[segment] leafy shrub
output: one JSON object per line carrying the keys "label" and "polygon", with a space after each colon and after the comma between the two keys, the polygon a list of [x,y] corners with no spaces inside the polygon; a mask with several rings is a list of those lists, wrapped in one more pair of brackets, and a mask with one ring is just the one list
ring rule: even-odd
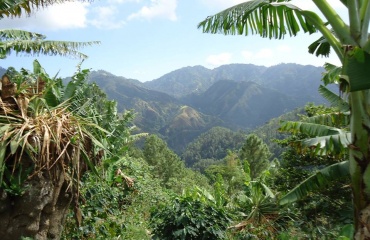
{"label": "leafy shrub", "polygon": [[115,157],[105,160],[102,165],[105,168],[99,168],[99,175],[104,177],[104,180],[93,174],[86,174],[81,188],[81,196],[84,200],[84,204],[80,206],[83,219],[82,224],[78,228],[72,218],[72,212],[67,220],[62,239],[151,239],[147,232],[149,214],[151,208],[161,202],[167,202],[167,196],[160,186],[150,173],[150,168],[143,159],[138,159],[125,156],[123,158]]}
{"label": "leafy shrub", "polygon": [[190,194],[189,193],[173,199],[172,204],[162,205],[158,208],[152,210],[151,217],[151,223],[153,239],[163,240],[184,239],[226,239],[226,230],[230,222],[229,215],[223,208],[216,206],[215,202],[213,197],[207,193],[198,189],[198,191]]}

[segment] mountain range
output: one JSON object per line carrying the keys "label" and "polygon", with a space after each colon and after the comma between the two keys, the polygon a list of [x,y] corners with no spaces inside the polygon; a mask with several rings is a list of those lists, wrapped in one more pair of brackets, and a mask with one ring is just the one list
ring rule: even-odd
{"label": "mountain range", "polygon": [[135,123],[140,131],[159,134],[166,140],[169,146],[180,154],[189,142],[214,126],[221,126],[236,130],[249,131],[282,114],[303,106],[308,102],[319,104],[326,103],[317,91],[324,68],[307,65],[307,66],[295,64],[281,64],[270,67],[258,66],[250,64],[229,64],[211,70],[201,66],[186,67],[173,71],[157,79],[143,83],[137,80],[117,76],[102,70],[91,72],[89,81],[96,82],[106,93],[108,98],[117,100],[119,111],[132,110],[136,113]]}
{"label": "mountain range", "polygon": [[[167,145],[180,154],[190,142],[201,134],[216,126],[226,127],[233,130],[242,130],[246,132],[264,124],[273,118],[303,106],[308,102],[322,104],[326,101],[320,96],[317,90],[321,82],[323,68],[308,65],[288,64],[281,64],[270,67],[258,66],[250,64],[231,64],[212,69],[208,69],[201,66],[185,67],[171,72],[151,81],[143,82],[133,79],[117,76],[103,70],[91,71],[89,78],[89,82],[94,82],[107,94],[108,98],[117,101],[119,111],[133,110],[136,114],[134,122],[137,127],[138,131],[158,134],[167,141]],[[0,73],[6,70],[0,67]]]}

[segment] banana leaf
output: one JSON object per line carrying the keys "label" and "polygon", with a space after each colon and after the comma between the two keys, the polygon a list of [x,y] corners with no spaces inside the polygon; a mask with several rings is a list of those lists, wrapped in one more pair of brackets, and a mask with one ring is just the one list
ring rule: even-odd
{"label": "banana leaf", "polygon": [[343,162],[337,163],[329,166],[317,172],[305,180],[284,196],[280,199],[279,204],[282,205],[290,204],[302,199],[312,192],[322,189],[330,183],[336,180],[344,177],[349,176],[349,164],[348,160]]}

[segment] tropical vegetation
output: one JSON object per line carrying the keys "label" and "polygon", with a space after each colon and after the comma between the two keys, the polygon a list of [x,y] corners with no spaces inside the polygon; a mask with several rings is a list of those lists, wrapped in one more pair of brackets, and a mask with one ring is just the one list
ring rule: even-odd
{"label": "tropical vegetation", "polygon": [[[50,77],[36,59],[32,70],[8,68],[1,79],[0,106],[0,232],[2,239],[246,239],[369,239],[368,214],[370,204],[368,154],[369,145],[368,86],[366,79],[369,62],[368,26],[370,15],[369,1],[340,1],[349,9],[350,25],[346,25],[325,0],[313,0],[328,22],[323,21],[314,12],[302,10],[283,0],[253,0],[235,6],[208,18],[199,25],[206,32],[232,34],[259,34],[263,37],[280,38],[287,34],[296,35],[300,29],[308,33],[319,32],[324,36],[308,47],[311,53],[327,55],[332,48],[342,62],[342,66],[325,65],[326,72],[319,90],[330,106],[309,103],[303,108],[274,120],[255,130],[236,131],[207,123],[212,117],[203,115],[186,105],[177,114],[170,105],[165,111],[177,116],[177,124],[186,123],[198,131],[202,129],[206,132],[197,137],[190,133],[192,141],[178,154],[170,148],[164,136],[145,133],[137,129],[133,123],[136,114],[131,110],[118,112],[117,102],[108,99],[104,91],[89,79],[90,71],[77,66],[77,72],[69,79]],[[85,56],[76,50],[92,43],[54,42],[44,41],[43,35],[17,30],[1,30],[0,52],[2,59],[13,51],[17,53]],[[18,17],[21,13],[63,1],[19,0],[0,3],[0,16]],[[338,84],[341,91],[339,96],[327,88],[328,84]],[[189,116],[200,121],[182,121]],[[217,85],[230,86],[226,81],[220,81]],[[280,135],[275,133],[279,120]],[[257,87],[254,83],[236,85],[245,85]]]}
{"label": "tropical vegetation", "polygon": [[370,18],[370,6],[368,1],[340,1],[348,10],[348,25],[329,3],[325,0],[312,0],[324,17],[322,18],[314,12],[300,9],[292,4],[287,0],[254,0],[237,5],[208,18],[201,22],[198,27],[202,28],[204,32],[231,34],[257,34],[262,37],[280,39],[287,35],[294,36],[301,30],[309,33],[320,32],[323,36],[309,46],[309,52],[318,56],[328,56],[332,49],[339,59],[342,65],[338,68],[332,67],[330,81],[339,83],[340,91],[348,97],[350,113],[350,125],[351,140],[340,138],[337,145],[349,145],[349,172],[351,176],[351,182],[354,208],[354,217],[355,239],[362,239],[369,238],[368,214],[370,205],[369,190],[369,135],[368,120],[369,116],[368,107],[368,99],[369,85],[367,80],[370,55],[368,33]]}

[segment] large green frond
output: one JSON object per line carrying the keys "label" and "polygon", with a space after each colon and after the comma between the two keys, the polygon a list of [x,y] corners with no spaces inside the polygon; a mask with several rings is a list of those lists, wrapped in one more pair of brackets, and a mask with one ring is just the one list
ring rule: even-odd
{"label": "large green frond", "polygon": [[41,34],[27,31],[23,30],[13,29],[0,29],[0,39],[1,41],[14,40],[42,40],[46,38],[47,37]]}
{"label": "large green frond", "polygon": [[309,45],[308,50],[309,48],[309,53],[314,54],[317,56],[321,56],[328,57],[330,54],[331,47],[329,42],[323,37],[320,37],[320,38],[311,44]]}
{"label": "large green frond", "polygon": [[347,70],[349,89],[350,92],[365,90],[370,89],[370,81],[367,80],[370,75],[370,67],[369,69],[370,61],[370,54],[366,52],[359,48],[356,47],[348,53],[348,57],[345,62],[343,68]]}
{"label": "large green frond", "polygon": [[12,40],[0,42],[0,54],[4,57],[9,54],[13,51],[18,54],[23,53],[33,55],[51,55],[70,56],[80,58],[87,58],[86,55],[78,51],[81,47],[90,46],[94,44],[100,44],[96,41],[90,42],[80,42],[58,41],[31,40],[16,39],[18,40]]}
{"label": "large green frond", "polygon": [[350,107],[348,102],[347,102],[339,96],[331,91],[327,88],[321,85],[320,85],[318,90],[319,92],[326,100],[330,102],[331,106],[336,107],[341,111],[343,112],[347,112],[350,111]]}
{"label": "large green frond", "polygon": [[204,32],[212,33],[237,34],[243,35],[258,34],[263,37],[282,39],[286,35],[295,36],[301,29],[305,32],[314,33],[316,29],[313,24],[304,17],[301,10],[292,4],[286,3],[289,0],[252,0],[227,9],[215,15],[208,17],[198,25],[198,28],[202,28]]}
{"label": "large green frond", "polygon": [[324,188],[328,184],[333,181],[344,177],[349,176],[349,164],[348,160],[343,162],[337,163],[320,170],[301,183],[292,190],[287,194],[280,199],[279,204],[284,205],[295,202],[302,199],[307,196],[311,192],[313,192]]}
{"label": "large green frond", "polygon": [[346,132],[336,135],[317,137],[303,140],[295,143],[300,146],[300,148],[304,150],[305,149],[309,149],[313,154],[318,155],[324,156],[325,155],[330,155],[339,156],[347,153],[347,148],[351,143],[351,134]]}
{"label": "large green frond", "polygon": [[285,121],[281,122],[279,130],[289,132],[296,134],[299,133],[306,134],[311,137],[317,137],[335,135],[344,133],[343,130],[339,129],[340,128],[331,127],[319,124],[305,122],[293,121]]}
{"label": "large green frond", "polygon": [[294,122],[289,121],[283,122],[281,124],[280,130],[289,132],[306,134],[311,137],[302,140],[296,141],[291,143],[296,149],[303,152],[308,151],[316,155],[327,155],[329,154],[339,156],[347,153],[347,149],[351,142],[351,135],[350,133],[340,129],[319,124],[304,122]]}
{"label": "large green frond", "polygon": [[350,117],[350,113],[348,112],[333,112],[335,113],[323,114],[307,118],[304,119],[305,122],[309,123],[313,123],[327,126],[332,127],[336,127],[341,126],[346,127],[349,125]]}
{"label": "large green frond", "polygon": [[322,81],[323,81],[325,85],[332,84],[339,84],[340,82],[340,76],[342,73],[342,67],[337,66],[329,63],[325,63],[324,66],[324,67],[326,71],[323,75]]}

